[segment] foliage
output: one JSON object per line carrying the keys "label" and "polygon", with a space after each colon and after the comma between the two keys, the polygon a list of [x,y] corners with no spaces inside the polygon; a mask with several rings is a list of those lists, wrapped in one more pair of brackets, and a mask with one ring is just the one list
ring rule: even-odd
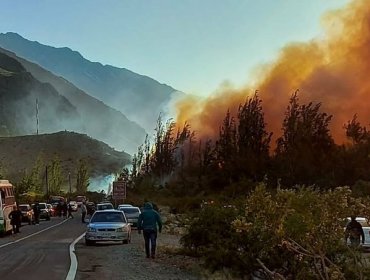
{"label": "foliage", "polygon": [[61,189],[63,181],[63,177],[60,164],[61,164],[58,155],[55,155],[55,156],[47,170],[48,178],[47,183],[48,181],[48,191],[47,191],[49,195],[57,195],[61,193]]}
{"label": "foliage", "polygon": [[[261,184],[246,198],[244,213],[238,216],[239,211],[232,207],[226,208],[219,205],[206,206],[194,217],[187,234],[182,238],[182,243],[187,250],[204,258],[206,267],[212,270],[230,269],[238,277],[245,275],[251,275],[261,270],[279,273],[283,277],[288,277],[292,279],[360,279],[360,275],[370,277],[370,271],[358,260],[358,253],[348,248],[343,241],[344,231],[344,218],[354,214],[369,217],[370,212],[361,200],[352,198],[350,188],[338,188],[334,190],[322,192],[314,188],[301,188],[285,190],[279,190],[274,194],[267,191],[265,185]],[[356,271],[356,278],[352,276]]]}
{"label": "foliage", "polygon": [[[315,104],[311,103],[300,105],[299,102],[297,92],[291,97],[287,110],[285,118],[283,122],[283,135],[277,141],[276,156],[276,160],[275,164],[279,167],[279,178],[282,178],[282,184],[289,186],[293,186],[296,184],[304,184],[308,185],[316,183],[322,183],[321,180],[331,174],[331,161],[335,146],[328,127],[332,117],[320,111],[321,104]],[[328,179],[326,183],[332,183]]]}
{"label": "foliage", "polygon": [[35,162],[35,163],[30,173],[29,173],[25,169],[24,175],[20,182],[17,185],[16,191],[18,198],[20,195],[24,195],[28,193],[34,193],[39,195],[43,195],[44,193],[42,178],[42,173],[43,161],[41,156],[39,155]]}
{"label": "foliage", "polygon": [[81,159],[80,158],[77,172],[76,187],[76,193],[80,195],[82,195],[86,194],[89,184],[89,174],[87,165],[85,161],[86,160]]}

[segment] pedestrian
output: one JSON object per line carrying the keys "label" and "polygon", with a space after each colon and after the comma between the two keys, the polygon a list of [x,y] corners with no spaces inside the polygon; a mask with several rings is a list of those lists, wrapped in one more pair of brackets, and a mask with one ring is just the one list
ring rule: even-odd
{"label": "pedestrian", "polygon": [[145,202],[143,210],[139,216],[138,221],[138,232],[140,235],[143,230],[143,234],[145,243],[145,250],[147,258],[155,258],[156,248],[157,230],[161,234],[162,227],[162,223],[161,218],[158,212],[153,209],[153,205],[149,202]]}
{"label": "pedestrian", "polygon": [[35,219],[35,224],[38,225],[39,225],[39,222],[40,210],[38,201],[37,200],[33,206],[34,215]]}
{"label": "pedestrian", "polygon": [[72,205],[70,204],[68,204],[68,218],[74,218],[72,214]]}
{"label": "pedestrian", "polygon": [[358,247],[362,240],[362,244],[364,244],[365,240],[365,235],[361,224],[357,221],[356,220],[356,216],[351,216],[351,221],[347,224],[345,232],[345,239],[346,243],[349,237],[349,239],[352,247]]}
{"label": "pedestrian", "polygon": [[13,206],[13,210],[10,212],[8,216],[11,221],[11,224],[13,229],[13,233],[15,234],[20,232],[19,229],[21,225],[22,213],[18,208],[17,206]]}
{"label": "pedestrian", "polygon": [[63,218],[66,219],[67,217],[68,207],[67,202],[64,202],[63,207]]}
{"label": "pedestrian", "polygon": [[87,208],[85,203],[84,201],[81,205],[82,221],[82,223],[85,223],[85,219],[87,212]]}

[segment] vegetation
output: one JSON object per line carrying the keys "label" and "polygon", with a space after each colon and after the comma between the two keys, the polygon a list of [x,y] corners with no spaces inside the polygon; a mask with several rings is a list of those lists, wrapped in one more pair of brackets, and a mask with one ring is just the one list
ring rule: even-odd
{"label": "vegetation", "polygon": [[[370,276],[368,269],[361,259],[358,251],[347,247],[343,240],[344,219],[351,215],[361,215],[370,218],[367,208],[370,182],[370,134],[357,120],[356,114],[344,127],[349,142],[341,145],[335,144],[329,129],[332,116],[322,112],[320,103],[301,104],[297,91],[290,98],[282,125],[282,133],[275,144],[271,142],[272,134],[266,130],[262,101],[256,93],[239,106],[237,116],[232,116],[229,109],[220,127],[218,139],[198,139],[188,123],[181,128],[170,119],[164,126],[160,116],[158,121],[153,146],[147,138],[133,159],[133,168],[127,178],[133,193],[150,200],[170,205],[174,211],[183,212],[190,210],[193,216],[186,235],[181,239],[187,252],[203,257],[207,268],[214,270],[228,269],[231,275],[238,277],[257,274],[274,279],[364,279]],[[203,207],[205,202],[213,200],[213,204]]]}

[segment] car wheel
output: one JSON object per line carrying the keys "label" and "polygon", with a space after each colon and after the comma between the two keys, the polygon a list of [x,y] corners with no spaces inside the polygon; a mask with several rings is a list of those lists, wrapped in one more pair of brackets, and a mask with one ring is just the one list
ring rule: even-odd
{"label": "car wheel", "polygon": [[50,221],[50,216],[49,214],[46,218],[47,221]]}
{"label": "car wheel", "polygon": [[91,246],[95,244],[95,241],[93,241],[85,239],[85,242],[86,246]]}

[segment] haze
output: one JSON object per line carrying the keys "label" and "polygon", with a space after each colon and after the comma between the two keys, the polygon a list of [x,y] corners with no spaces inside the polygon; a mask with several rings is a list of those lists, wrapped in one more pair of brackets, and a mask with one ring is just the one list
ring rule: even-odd
{"label": "haze", "polygon": [[186,93],[201,95],[208,95],[226,81],[238,87],[248,83],[250,70],[255,66],[273,59],[281,47],[292,41],[304,41],[321,35],[320,18],[327,10],[342,7],[348,0],[272,0],[256,1],[252,0],[236,1],[208,0],[200,1],[195,0],[177,1],[169,0],[151,1],[117,1],[79,0],[50,1],[42,0],[29,1],[11,0],[1,0],[0,5],[1,14],[0,21],[0,32],[12,31],[32,40],[36,40],[45,44],[57,47],[66,46],[79,51],[86,59],[129,69],[140,74],[146,75]]}

